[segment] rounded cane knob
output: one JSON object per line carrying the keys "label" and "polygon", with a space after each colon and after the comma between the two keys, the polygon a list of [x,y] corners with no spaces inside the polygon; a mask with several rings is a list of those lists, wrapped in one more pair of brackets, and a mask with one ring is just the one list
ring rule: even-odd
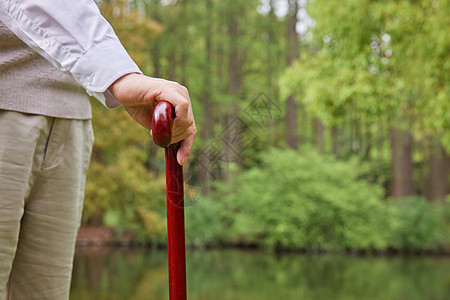
{"label": "rounded cane knob", "polygon": [[154,142],[159,146],[164,148],[169,146],[171,142],[172,138],[172,130],[173,122],[175,115],[174,109],[172,105],[167,101],[162,100],[158,102],[155,107],[153,112],[152,121],[152,134]]}

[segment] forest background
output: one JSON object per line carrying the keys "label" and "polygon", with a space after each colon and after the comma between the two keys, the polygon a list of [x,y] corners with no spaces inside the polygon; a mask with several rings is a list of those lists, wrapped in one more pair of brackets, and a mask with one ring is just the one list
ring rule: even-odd
{"label": "forest background", "polygon": [[[348,251],[450,251],[450,100],[450,2],[442,0],[403,0],[397,1],[339,0],[233,0],[112,0],[98,2],[103,15],[112,25],[126,48],[145,74],[177,81],[189,89],[198,128],[198,135],[189,162],[185,167],[186,234],[188,245],[199,247],[234,246],[254,246],[277,250]],[[154,145],[148,132],[134,123],[123,109],[108,110],[93,101],[96,140],[86,188],[83,226],[106,226],[119,235],[130,235],[142,243],[160,245],[166,242],[164,152]]]}

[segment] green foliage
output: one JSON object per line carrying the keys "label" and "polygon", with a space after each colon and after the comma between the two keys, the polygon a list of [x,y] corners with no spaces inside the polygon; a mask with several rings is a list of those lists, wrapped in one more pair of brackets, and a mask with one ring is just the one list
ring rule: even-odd
{"label": "green foliage", "polygon": [[444,246],[450,242],[448,228],[450,221],[448,214],[450,211],[449,206],[441,203],[431,204],[424,199],[419,197],[412,197],[396,201],[389,205],[391,224],[391,236],[392,246],[398,249],[408,250],[409,249],[422,249],[426,250]]}
{"label": "green foliage", "polygon": [[104,216],[105,225],[116,228],[122,231],[128,229],[136,233],[139,237],[149,239],[158,239],[165,235],[165,178],[164,174],[157,175],[146,168],[148,147],[152,141],[147,131],[135,124],[123,109],[108,111],[99,104],[94,104],[93,109],[93,124],[96,137],[93,155],[87,179],[83,219],[86,224],[92,216]]}
{"label": "green foliage", "polygon": [[450,103],[449,98],[450,39],[448,33],[450,26],[449,18],[450,8],[448,1],[375,1],[365,0],[345,1],[332,0],[328,1],[310,1],[307,8],[308,12],[316,21],[316,26],[311,30],[312,35],[299,62],[287,70],[281,79],[280,85],[283,98],[292,93],[301,95],[300,99],[307,110],[327,124],[341,124],[344,118],[353,113],[364,123],[377,124],[389,122],[391,126],[410,127],[416,138],[433,137],[443,146],[450,150],[449,137],[450,120],[448,112]]}
{"label": "green foliage", "polygon": [[386,246],[386,238],[381,230],[385,225],[383,206],[379,203],[382,193],[380,188],[358,179],[358,169],[355,162],[343,163],[319,155],[312,151],[297,151],[273,149],[262,157],[263,165],[251,169],[236,177],[227,188],[231,189],[219,198],[223,206],[223,223],[229,223],[232,239],[248,243],[264,244],[270,248],[336,249],[357,248],[367,249],[374,248],[382,248]]}
{"label": "green foliage", "polygon": [[[145,73],[181,82],[189,88],[199,133],[191,156],[192,162],[213,142],[222,155],[229,150],[221,138],[228,120],[240,117],[246,125],[239,138],[256,133],[256,141],[239,154],[242,164],[229,165],[228,182],[214,182],[212,194],[197,201],[194,206],[186,208],[187,242],[195,245],[254,244],[271,248],[295,248],[337,250],[354,249],[428,249],[448,246],[450,233],[450,204],[430,204],[417,197],[399,202],[383,200],[386,191],[379,187],[391,177],[387,130],[392,126],[409,126],[417,139],[432,137],[441,145],[450,149],[450,80],[449,2],[440,0],[390,1],[350,0],[309,1],[306,10],[317,24],[301,37],[302,47],[299,60],[286,71],[287,40],[286,35],[287,18],[275,15],[273,6],[265,13],[257,12],[258,1],[184,1],[102,0],[101,11],[112,24],[124,45]],[[150,156],[151,140],[147,132],[134,123],[123,109],[109,111],[95,103],[94,108],[95,149],[87,183],[84,216],[84,223],[97,216],[103,217],[104,224],[122,231],[129,229],[145,240],[161,241],[165,236],[165,186],[162,151]],[[269,148],[282,145],[285,122],[273,119],[262,126],[245,113],[250,104],[262,92],[283,109],[283,104],[275,101],[294,94],[299,108],[298,131],[302,145],[302,152]],[[365,144],[364,164],[360,160],[338,161],[306,149],[315,139],[310,125],[317,117],[325,126],[324,136],[331,127],[337,130],[335,145],[350,148],[348,158]],[[201,178],[202,169],[195,162],[189,169],[194,181]],[[415,161],[418,165],[427,159],[423,150]],[[207,136],[204,123],[212,127]],[[233,74],[233,57],[238,66]],[[265,1],[271,5],[277,1]]]}
{"label": "green foliage", "polygon": [[[265,173],[255,168],[249,171],[239,178],[236,198],[249,203],[244,207],[256,217],[255,237],[259,236],[263,238],[263,242],[270,247],[283,247],[327,249],[332,249],[336,247],[347,248],[379,248],[384,246],[382,237],[378,236],[383,226],[382,221],[377,215],[382,215],[381,207],[378,201],[381,195],[381,190],[377,187],[358,180],[358,169],[355,163],[349,163],[335,162],[312,151],[299,153],[288,150],[273,150],[263,158]],[[246,225],[238,228],[248,228]]]}
{"label": "green foliage", "polygon": [[198,245],[224,243],[238,243],[263,245],[271,249],[299,249],[336,250],[356,249],[365,250],[385,250],[389,248],[401,249],[424,250],[445,245],[450,240],[444,236],[450,220],[444,217],[444,212],[450,212],[448,205],[437,204],[433,205],[420,198],[407,199],[401,202],[390,203],[382,200],[383,191],[380,187],[361,179],[363,167],[356,160],[344,162],[325,157],[308,150],[297,152],[290,150],[273,149],[261,157],[262,165],[250,169],[237,176],[228,184],[222,184],[211,198],[201,200],[187,212],[187,226],[188,242]]}

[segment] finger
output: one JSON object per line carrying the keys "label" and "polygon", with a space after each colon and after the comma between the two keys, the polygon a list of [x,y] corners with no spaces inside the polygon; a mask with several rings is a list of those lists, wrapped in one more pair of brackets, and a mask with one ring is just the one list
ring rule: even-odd
{"label": "finger", "polygon": [[183,97],[184,101],[180,103],[175,106],[175,117],[174,122],[178,119],[183,122],[184,121],[189,119],[189,111],[190,103],[184,98]]}
{"label": "finger", "polygon": [[180,134],[193,125],[195,129],[195,123],[193,114],[192,109],[192,105],[189,105],[189,106],[186,119],[178,118],[175,119],[172,134],[174,136],[176,136]]}
{"label": "finger", "polygon": [[181,94],[187,99],[190,100],[189,92],[187,88],[184,86],[180,84],[177,84],[177,89],[180,93]]}
{"label": "finger", "polygon": [[191,152],[192,147],[194,142],[195,136],[195,134],[193,134],[188,137],[181,142],[181,145],[177,153],[177,160],[180,165],[184,165],[186,162]]}
{"label": "finger", "polygon": [[173,89],[168,91],[161,93],[156,96],[156,100],[158,101],[165,100],[172,104],[174,106],[175,110],[175,114],[176,118],[185,119],[187,119],[189,110],[190,104],[189,100],[176,90],[173,90]]}
{"label": "finger", "polygon": [[191,126],[186,130],[177,135],[172,135],[172,139],[171,143],[175,143],[183,140],[196,133],[196,131],[195,126]]}
{"label": "finger", "polygon": [[181,135],[191,127],[194,125],[193,121],[189,120],[185,120],[175,119],[173,124],[172,131],[172,136],[176,136]]}

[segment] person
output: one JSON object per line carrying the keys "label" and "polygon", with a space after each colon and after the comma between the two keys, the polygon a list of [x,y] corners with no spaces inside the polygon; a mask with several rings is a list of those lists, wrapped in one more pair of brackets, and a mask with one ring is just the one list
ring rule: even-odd
{"label": "person", "polygon": [[178,163],[184,164],[189,156],[196,133],[192,107],[187,89],[175,82],[143,75],[121,44],[110,25],[101,15],[97,6],[93,0],[1,0],[0,5],[0,293],[6,299],[68,299],[69,295],[73,258],[77,231],[80,224],[86,173],[90,158],[93,140],[91,124],[91,107],[84,90],[110,109],[122,105],[134,120],[147,129],[151,129],[151,115],[156,102],[165,99],[174,105],[176,117],[174,121],[172,142],[182,141],[177,156]]}

